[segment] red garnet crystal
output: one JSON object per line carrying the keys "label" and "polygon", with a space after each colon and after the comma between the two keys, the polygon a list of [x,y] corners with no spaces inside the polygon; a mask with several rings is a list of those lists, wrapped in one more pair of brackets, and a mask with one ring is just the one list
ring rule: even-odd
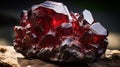
{"label": "red garnet crystal", "polygon": [[71,12],[70,14],[66,6],[61,3],[50,1],[44,1],[46,2],[36,5],[32,6],[29,10],[23,10],[19,26],[15,26],[14,28],[15,34],[16,32],[15,38],[13,43],[16,51],[22,53],[25,57],[30,58],[46,59],[48,60],[64,62],[85,61],[89,61],[99,59],[99,58],[105,51],[108,43],[107,40],[108,32],[100,23],[95,21],[92,16],[92,15],[89,11],[85,9],[82,13],[83,14],[76,13]]}

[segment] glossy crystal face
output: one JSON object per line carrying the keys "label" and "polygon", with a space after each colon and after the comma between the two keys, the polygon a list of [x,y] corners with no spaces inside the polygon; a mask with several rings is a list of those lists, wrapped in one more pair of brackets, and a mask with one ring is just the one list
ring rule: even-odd
{"label": "glossy crystal face", "polygon": [[69,12],[66,6],[61,3],[50,1],[44,1],[46,2],[37,5],[33,5],[30,9],[26,10],[23,10],[20,21],[19,25],[14,27],[15,35],[14,42],[13,42],[15,50],[18,52],[22,53],[25,57],[32,58],[39,58],[46,59],[54,61],[66,62],[83,61],[87,59],[94,60],[100,57],[105,51],[108,43],[107,41],[108,31],[99,23],[101,22],[96,22],[93,18],[93,17],[90,11],[86,9],[80,14],[78,13]]}

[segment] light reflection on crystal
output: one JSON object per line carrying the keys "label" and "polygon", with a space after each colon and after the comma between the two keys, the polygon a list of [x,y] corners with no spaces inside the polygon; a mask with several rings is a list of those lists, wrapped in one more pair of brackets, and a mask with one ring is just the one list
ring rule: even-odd
{"label": "light reflection on crystal", "polygon": [[97,23],[93,23],[90,27],[91,30],[95,33],[99,35],[107,35],[107,31],[98,21]]}
{"label": "light reflection on crystal", "polygon": [[90,24],[92,24],[94,20],[93,19],[92,15],[90,11],[85,9],[83,12],[83,16],[86,21]]}

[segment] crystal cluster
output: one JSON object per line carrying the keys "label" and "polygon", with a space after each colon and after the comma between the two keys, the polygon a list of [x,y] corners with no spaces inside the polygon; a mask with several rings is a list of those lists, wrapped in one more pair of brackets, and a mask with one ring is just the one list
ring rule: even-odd
{"label": "crystal cluster", "polygon": [[46,2],[37,5],[33,5],[30,9],[26,10],[23,10],[19,26],[15,26],[14,28],[15,34],[15,38],[13,43],[16,51],[23,54],[24,56],[28,58],[32,58],[45,59],[55,61],[66,62],[83,61],[87,60],[88,61],[93,61],[100,58],[99,57],[105,52],[108,42],[107,41],[108,32],[100,23],[95,21],[90,11],[86,9],[80,14],[78,13],[69,12],[66,6],[61,3],[50,1],[44,1]]}

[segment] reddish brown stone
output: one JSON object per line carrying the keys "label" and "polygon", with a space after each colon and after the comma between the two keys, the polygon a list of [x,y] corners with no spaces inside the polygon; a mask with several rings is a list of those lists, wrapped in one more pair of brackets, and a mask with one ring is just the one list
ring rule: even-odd
{"label": "reddish brown stone", "polygon": [[36,5],[32,6],[29,10],[24,10],[21,16],[21,18],[19,26],[15,26],[14,29],[15,33],[16,33],[14,41],[14,47],[16,51],[22,53],[25,57],[30,58],[34,58],[45,59],[55,61],[66,62],[85,61],[87,58],[88,60],[86,61],[93,61],[98,59],[105,51],[108,43],[107,40],[108,33],[106,29],[98,22],[94,21],[94,20],[90,11],[86,10],[85,9],[81,15],[78,13],[69,13],[69,12],[66,6],[61,3],[50,1],[45,1],[45,2],[38,5]]}

